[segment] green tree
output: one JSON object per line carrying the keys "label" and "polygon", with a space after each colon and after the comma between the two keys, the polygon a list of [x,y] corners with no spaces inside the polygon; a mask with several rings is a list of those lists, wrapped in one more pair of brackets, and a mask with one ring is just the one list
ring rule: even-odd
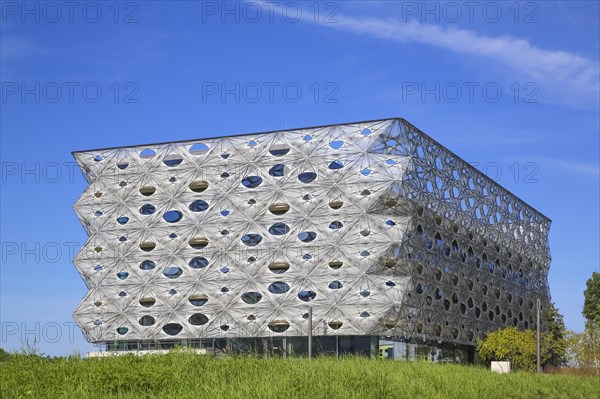
{"label": "green tree", "polygon": [[566,349],[568,344],[566,338],[567,332],[563,316],[555,306],[554,303],[550,303],[547,314],[548,337],[552,340],[546,343],[550,357],[544,365],[558,367],[562,365],[566,362]]}
{"label": "green tree", "polygon": [[592,272],[592,277],[587,280],[586,284],[586,288],[584,292],[584,299],[583,314],[587,321],[587,323],[595,323],[600,324],[600,273],[596,272]]}
{"label": "green tree", "polygon": [[569,364],[570,364],[576,367],[589,367],[596,368],[599,375],[600,373],[600,323],[588,323],[584,331],[580,333],[573,332],[569,332],[567,336],[568,345],[566,353]]}

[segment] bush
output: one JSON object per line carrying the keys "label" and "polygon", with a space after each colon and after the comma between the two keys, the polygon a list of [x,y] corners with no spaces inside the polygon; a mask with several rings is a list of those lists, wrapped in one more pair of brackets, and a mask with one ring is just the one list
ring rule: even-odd
{"label": "bush", "polygon": [[[481,359],[486,362],[497,361],[510,361],[515,369],[530,371],[535,371],[537,362],[537,344],[536,333],[532,330],[522,330],[512,327],[508,327],[488,334],[485,338],[477,342],[477,350]],[[565,347],[565,340],[555,340],[550,333],[542,334],[541,353],[541,365],[548,365],[556,352],[564,353]]]}

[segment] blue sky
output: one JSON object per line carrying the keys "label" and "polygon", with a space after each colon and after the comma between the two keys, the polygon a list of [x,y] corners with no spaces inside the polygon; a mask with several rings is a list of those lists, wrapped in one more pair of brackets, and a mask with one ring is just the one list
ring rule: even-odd
{"label": "blue sky", "polygon": [[275,3],[167,2],[81,2],[71,9],[62,2],[5,2],[1,3],[0,117],[1,139],[1,245],[0,303],[2,332],[0,346],[12,350],[37,340],[36,347],[46,354],[61,355],[91,350],[70,316],[87,290],[70,260],[87,238],[71,207],[87,184],[69,153],[78,150],[197,138],[401,116],[474,165],[553,220],[549,242],[553,259],[549,279],[553,300],[564,315],[568,329],[581,330],[584,281],[600,269],[599,248],[599,103],[600,3],[594,1],[510,2],[307,2]]}

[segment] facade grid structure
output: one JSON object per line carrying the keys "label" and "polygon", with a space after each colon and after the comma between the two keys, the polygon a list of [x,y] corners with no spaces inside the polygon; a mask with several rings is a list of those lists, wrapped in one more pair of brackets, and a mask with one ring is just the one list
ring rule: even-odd
{"label": "facade grid structure", "polygon": [[89,237],[74,262],[89,290],[73,316],[87,339],[92,343],[163,342],[191,342],[195,340],[307,337],[309,305],[313,310],[313,336],[343,338],[378,337],[394,340],[472,347],[486,332],[508,326],[535,328],[536,299],[541,299],[543,312],[549,304],[548,272],[550,264],[548,240],[550,220],[402,118],[381,120],[177,142],[73,152],[89,184],[73,207]]}

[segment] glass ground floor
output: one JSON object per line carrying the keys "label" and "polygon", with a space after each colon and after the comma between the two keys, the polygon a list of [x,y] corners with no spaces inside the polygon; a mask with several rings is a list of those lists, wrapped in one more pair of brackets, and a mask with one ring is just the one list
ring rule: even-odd
{"label": "glass ground floor", "polygon": [[[433,344],[414,343],[375,336],[314,336],[313,341],[313,356],[332,356],[336,357],[354,355],[396,360],[423,360],[435,362],[471,363],[475,361],[474,347],[439,343]],[[167,350],[181,347],[204,350],[208,353],[217,356],[223,356],[229,354],[242,354],[263,356],[292,357],[299,357],[308,356],[308,337],[263,337],[261,338],[234,338],[166,340],[152,341],[122,341],[108,342],[100,344],[100,349],[107,351],[130,351]]]}

